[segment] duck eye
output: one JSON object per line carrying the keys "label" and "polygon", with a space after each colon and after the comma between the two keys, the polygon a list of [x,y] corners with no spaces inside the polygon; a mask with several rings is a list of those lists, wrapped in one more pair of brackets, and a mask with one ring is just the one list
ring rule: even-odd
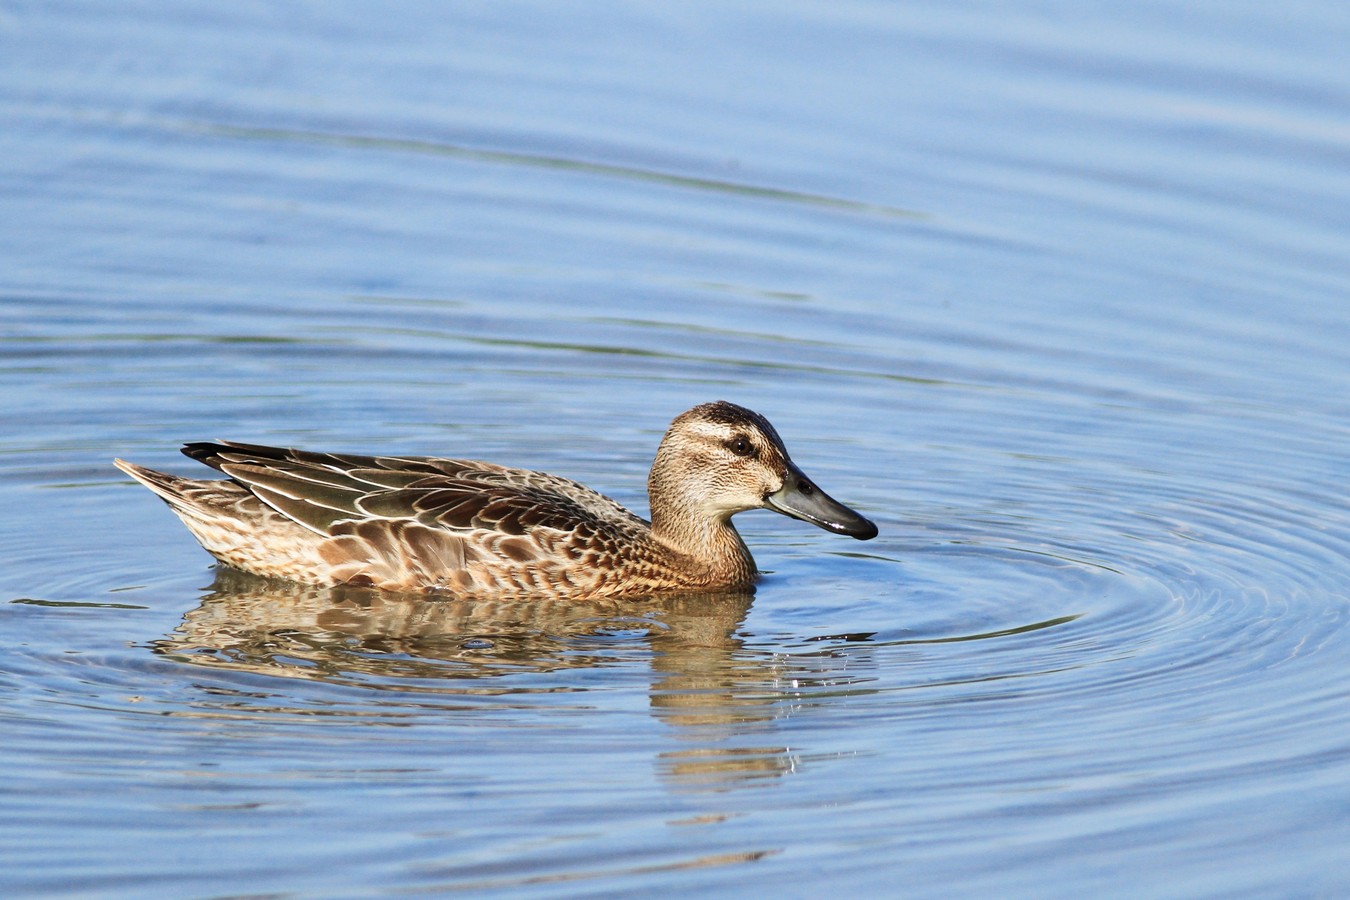
{"label": "duck eye", "polygon": [[737,436],[729,441],[727,445],[730,450],[735,454],[742,457],[750,457],[755,455],[755,447],[743,436]]}

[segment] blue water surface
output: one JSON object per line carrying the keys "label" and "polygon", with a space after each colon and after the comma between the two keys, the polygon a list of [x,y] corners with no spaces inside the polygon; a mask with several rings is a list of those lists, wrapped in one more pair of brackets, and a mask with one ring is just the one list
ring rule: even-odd
{"label": "blue water surface", "polygon": [[[1350,892],[1350,303],[1350,7],[1335,3],[681,3],[69,3],[15,4],[0,12],[0,746],[0,892],[7,896],[709,895],[1007,897],[1339,896]],[[755,595],[558,605],[459,602],[265,584],[217,570],[165,507],[110,466],[113,456],[188,474],[180,442],[219,438],[358,452],[478,457],[582,480],[645,514],[645,476],[658,439],[680,410],[722,397],[771,418],[803,470],[882,528],[864,545],[759,511],[736,520],[766,575]]]}

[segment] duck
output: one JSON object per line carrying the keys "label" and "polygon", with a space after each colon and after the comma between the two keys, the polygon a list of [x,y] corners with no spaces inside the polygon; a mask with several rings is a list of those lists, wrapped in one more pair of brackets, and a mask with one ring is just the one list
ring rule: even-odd
{"label": "duck", "polygon": [[878,535],[876,524],[823,492],[791,459],[777,431],[764,416],[726,400],[697,405],[676,417],[660,442],[647,480],[651,520],[643,519],[610,498],[566,477],[468,459],[328,453],[228,441],[186,443],[182,453],[225,475],[225,479],[192,479],[153,470],[117,458],[114,465],[164,500],[208,553],[225,566],[258,576],[317,586],[347,586],[473,599],[607,599],[671,592],[728,592],[752,590],[760,572],[731,519],[739,512],[764,508],[861,541]]}

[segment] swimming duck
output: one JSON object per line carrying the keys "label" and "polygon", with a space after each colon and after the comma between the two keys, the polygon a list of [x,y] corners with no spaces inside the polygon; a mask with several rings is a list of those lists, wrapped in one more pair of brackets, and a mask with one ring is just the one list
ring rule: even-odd
{"label": "swimming duck", "polygon": [[697,406],[676,417],[659,445],[648,481],[651,522],[577,482],[550,474],[461,459],[349,455],[278,448],[226,441],[185,444],[181,452],[225,474],[229,479],[194,480],[155,471],[118,459],[115,465],[165,500],[205,549],[223,564],[254,574],[319,585],[349,585],[444,594],[464,598],[575,600],[677,591],[728,591],[748,588],[758,575],[753,558],[730,520],[738,512],[763,507],[863,541],[877,536],[875,524],[822,492],[791,460],[776,430],[761,414],[720,400]]}

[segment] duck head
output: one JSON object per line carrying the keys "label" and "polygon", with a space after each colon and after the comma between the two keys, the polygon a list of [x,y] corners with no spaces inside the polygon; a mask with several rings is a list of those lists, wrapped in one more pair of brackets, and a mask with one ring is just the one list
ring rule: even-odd
{"label": "duck head", "polygon": [[876,524],[822,492],[793,462],[774,427],[760,414],[723,400],[694,407],[675,419],[662,441],[648,482],[654,530],[678,528],[677,517],[725,524],[732,515],[749,509],[766,508],[813,524],[825,530],[867,541],[878,534]]}

